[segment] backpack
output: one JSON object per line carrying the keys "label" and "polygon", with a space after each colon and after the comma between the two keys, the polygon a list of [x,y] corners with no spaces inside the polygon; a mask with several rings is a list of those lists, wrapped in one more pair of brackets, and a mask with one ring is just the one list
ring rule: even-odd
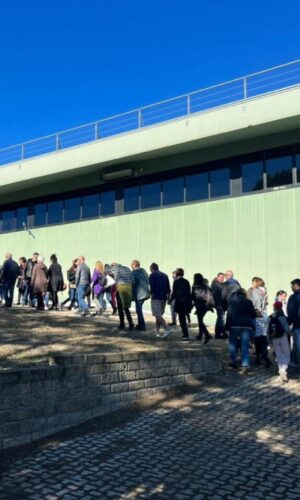
{"label": "backpack", "polygon": [[271,338],[278,338],[282,337],[285,333],[284,329],[280,320],[278,316],[272,316],[270,317],[269,328],[269,334]]}

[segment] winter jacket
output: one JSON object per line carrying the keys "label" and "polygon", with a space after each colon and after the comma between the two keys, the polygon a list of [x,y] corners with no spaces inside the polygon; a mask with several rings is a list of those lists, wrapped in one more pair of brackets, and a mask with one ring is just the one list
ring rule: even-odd
{"label": "winter jacket", "polygon": [[89,267],[84,263],[83,263],[79,265],[76,270],[76,275],[75,282],[77,288],[80,285],[89,285],[91,282],[91,275]]}
{"label": "winter jacket", "polygon": [[299,329],[300,327],[300,289],[296,291],[289,297],[287,306],[288,322],[289,324],[293,326],[293,329]]}
{"label": "winter jacket", "polygon": [[211,285],[212,295],[213,293],[214,304],[216,308],[221,308],[222,306],[222,295],[223,283],[220,283],[216,278],[212,281]]}
{"label": "winter jacket", "polygon": [[96,269],[94,269],[92,277],[92,284],[95,297],[96,296],[104,292],[105,291],[104,284],[105,277]]}
{"label": "winter jacket", "polygon": [[152,299],[166,301],[171,291],[170,286],[169,280],[168,276],[164,273],[160,271],[155,271],[150,274],[149,278],[151,297]]}
{"label": "winter jacket", "polygon": [[43,262],[39,262],[34,265],[31,281],[31,284],[33,288],[33,293],[35,294],[40,293],[44,294],[47,292],[48,284],[48,272],[47,268]]}
{"label": "winter jacket", "polygon": [[234,327],[239,327],[254,330],[255,326],[256,313],[252,302],[248,299],[242,295],[237,294],[235,298],[229,302],[226,320],[225,328],[227,331]]}
{"label": "winter jacket", "polygon": [[13,284],[16,282],[17,278],[19,275],[19,268],[18,264],[11,258],[4,261],[2,269],[2,279],[3,283],[8,283]]}
{"label": "winter jacket", "polygon": [[191,289],[189,281],[182,277],[178,277],[178,278],[174,280],[172,293],[171,296],[171,301],[175,300],[174,301],[174,309],[176,313],[180,313],[189,314],[192,309],[192,300]]}
{"label": "winter jacket", "polygon": [[225,282],[222,287],[222,307],[225,312],[228,309],[230,300],[234,294],[236,294],[240,289],[241,288],[239,282],[233,278],[231,278]]}
{"label": "winter jacket", "polygon": [[49,268],[48,272],[49,280],[49,291],[55,292],[62,291],[63,289],[64,283],[61,265],[57,263],[52,263]]}
{"label": "winter jacket", "polygon": [[192,290],[192,299],[193,303],[198,310],[200,309],[213,310],[214,305],[214,301],[212,291],[210,287],[206,285],[193,285]]}

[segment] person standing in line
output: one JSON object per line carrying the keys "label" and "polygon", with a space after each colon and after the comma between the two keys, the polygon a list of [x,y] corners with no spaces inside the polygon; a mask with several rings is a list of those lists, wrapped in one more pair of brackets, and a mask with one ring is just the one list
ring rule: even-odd
{"label": "person standing in line", "polygon": [[213,295],[211,290],[202,274],[196,273],[194,276],[194,280],[192,288],[192,300],[194,305],[196,309],[197,320],[198,320],[199,333],[197,337],[198,340],[202,340],[204,334],[204,344],[206,344],[210,341],[212,337],[209,333],[205,324],[204,323],[204,318],[205,314],[209,311],[213,311],[214,304]]}
{"label": "person standing in line", "polygon": [[117,314],[117,306],[116,295],[117,291],[115,281],[113,277],[109,272],[110,268],[109,264],[105,264],[104,267],[105,280],[104,281],[105,291],[106,301],[109,302],[112,308],[112,314],[113,316]]}
{"label": "person standing in line", "polygon": [[5,307],[8,308],[12,307],[14,294],[14,290],[16,281],[19,274],[19,267],[17,263],[12,258],[12,253],[5,253],[5,260],[3,264],[2,271],[2,286],[4,293],[5,303]]}
{"label": "person standing in line", "polygon": [[223,285],[225,278],[225,273],[219,272],[216,277],[211,284],[211,288],[213,296],[215,309],[216,311],[217,317],[215,325],[215,338],[220,339],[228,338],[225,333],[225,313],[222,306],[222,293]]}
{"label": "person standing in line", "polygon": [[288,323],[292,326],[293,346],[293,350],[294,358],[298,367],[300,367],[300,279],[295,279],[291,282],[291,286],[293,293],[289,298],[287,303]]}
{"label": "person standing in line", "polygon": [[25,274],[26,262],[27,262],[25,257],[21,257],[18,261],[19,269],[19,275],[17,279],[17,283],[16,286],[18,290],[18,298],[17,305],[24,305],[24,296],[26,288]]}
{"label": "person standing in line", "polygon": [[[173,299],[174,300],[169,300],[171,316],[171,322],[167,324],[171,327],[174,326],[177,326],[177,315],[174,308],[175,304],[175,300]],[[173,283],[174,285],[174,282],[177,278],[176,274],[176,270],[172,272]]]}
{"label": "person standing in line", "polygon": [[278,301],[273,304],[273,314],[269,315],[268,328],[268,333],[273,345],[277,361],[279,371],[279,375],[282,382],[288,382],[287,372],[290,359],[290,348],[288,338],[289,331],[289,327],[287,319],[283,312],[282,302]]}
{"label": "person standing in line", "polygon": [[48,310],[58,310],[58,292],[63,290],[64,282],[62,270],[61,266],[58,262],[56,254],[52,254],[50,257],[50,261],[51,263],[48,272],[49,280],[49,284],[48,289],[51,294],[52,298],[52,305]]}
{"label": "person standing in line", "polygon": [[173,288],[171,296],[171,301],[174,301],[174,311],[178,314],[180,325],[182,332],[182,342],[189,342],[189,336],[187,322],[187,315],[189,315],[192,309],[192,302],[191,289],[189,281],[184,278],[184,270],[181,268],[177,268],[175,272],[176,276],[173,283]]}
{"label": "person standing in line", "polygon": [[283,290],[279,290],[276,294],[275,302],[279,302],[278,301],[282,303],[282,309],[285,316],[287,316],[287,303],[288,297],[287,292]]}
{"label": "person standing in line", "polygon": [[31,280],[34,266],[36,265],[38,258],[39,254],[40,253],[34,252],[31,258],[27,259],[27,261],[25,269],[25,275],[26,287],[24,297],[24,305],[29,305],[29,307],[33,307],[33,289],[31,285]]}
{"label": "person standing in line", "polygon": [[33,268],[31,280],[31,284],[33,293],[33,297],[37,298],[37,310],[44,310],[45,306],[44,305],[44,298],[47,292],[48,286],[48,269],[44,263],[44,259],[45,260],[43,256],[39,255],[37,259],[37,262]]}
{"label": "person standing in line", "polygon": [[85,257],[81,255],[78,259],[78,264],[75,277],[75,282],[77,293],[79,312],[83,317],[89,315],[87,303],[85,301],[85,297],[87,292],[90,287],[91,279],[91,274],[89,268],[85,262]]}
{"label": "person standing in line", "polygon": [[251,335],[255,327],[256,313],[252,302],[247,298],[245,289],[240,289],[236,292],[235,299],[229,302],[225,326],[225,330],[229,332],[229,351],[231,359],[229,366],[234,369],[238,369],[237,358],[238,345],[241,347],[241,354],[242,370],[244,374],[248,373],[250,361],[249,352],[249,343]]}
{"label": "person standing in line", "polygon": [[126,266],[116,263],[112,263],[108,274],[112,274],[115,281],[116,282],[117,294],[116,293],[118,311],[120,323],[118,328],[121,331],[125,329],[125,315],[129,325],[129,330],[133,330],[134,326],[130,310],[132,299],[132,294],[133,276],[131,270]]}
{"label": "person standing in line", "polygon": [[93,272],[92,279],[92,287],[94,296],[97,300],[96,307],[96,311],[93,315],[101,315],[106,309],[106,302],[104,298],[105,289],[104,286],[104,280],[105,280],[103,263],[100,261],[96,261],[95,268]]}
{"label": "person standing in line", "polygon": [[70,305],[67,310],[72,310],[72,308],[75,308],[76,302],[76,288],[75,281],[76,277],[77,259],[74,259],[70,268],[68,269],[67,274],[67,278],[69,285],[69,293],[68,298],[61,303],[61,309],[63,309],[64,305],[68,303],[70,300]]}
{"label": "person standing in line", "polygon": [[222,303],[223,311],[226,312],[228,308],[231,299],[237,292],[241,287],[239,282],[234,278],[234,272],[231,270],[227,270],[225,273],[225,281],[222,287]]}
{"label": "person standing in line", "polygon": [[169,280],[168,276],[164,273],[159,270],[159,266],[155,263],[151,263],[150,270],[151,273],[149,277],[151,300],[151,306],[152,314],[155,318],[156,322],[156,329],[155,333],[158,338],[161,338],[160,331],[161,326],[164,330],[163,338],[169,337],[172,332],[171,328],[167,326],[166,322],[163,317],[165,310],[166,304],[171,292]]}
{"label": "person standing in line", "polygon": [[247,292],[247,298],[252,301],[256,314],[256,326],[254,336],[254,342],[256,354],[256,363],[259,367],[262,358],[265,363],[266,368],[272,366],[268,356],[268,343],[267,339],[268,317],[267,311],[268,299],[264,281],[258,277],[254,277],[252,280],[252,285]]}
{"label": "person standing in line", "polygon": [[143,306],[144,302],[150,298],[150,288],[148,275],[145,269],[141,268],[139,260],[133,260],[131,264],[133,279],[133,284],[132,288],[133,296],[133,300],[135,301],[137,318],[138,318],[138,323],[135,328],[141,331],[146,331],[146,326],[143,314]]}

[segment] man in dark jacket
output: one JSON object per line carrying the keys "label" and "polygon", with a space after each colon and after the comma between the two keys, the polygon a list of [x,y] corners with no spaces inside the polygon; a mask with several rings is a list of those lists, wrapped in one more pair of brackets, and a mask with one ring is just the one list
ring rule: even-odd
{"label": "man in dark jacket", "polygon": [[24,276],[26,284],[24,296],[24,305],[27,305],[29,302],[29,306],[33,306],[33,290],[31,284],[31,280],[34,266],[36,265],[39,254],[35,251],[30,259],[27,260],[25,269],[24,274]]}
{"label": "man in dark jacket", "polygon": [[159,266],[155,263],[152,263],[150,267],[151,275],[150,273],[149,279],[151,299],[151,306],[152,314],[156,320],[156,336],[160,338],[160,330],[161,326],[164,330],[163,338],[167,338],[172,332],[172,331],[167,325],[163,317],[167,301],[169,298],[171,290],[168,276],[164,273],[159,270]]}
{"label": "man in dark jacket", "polygon": [[225,278],[226,280],[222,288],[222,305],[223,311],[227,311],[229,304],[229,302],[233,295],[237,293],[241,288],[240,283],[234,278],[234,274],[232,270],[229,270],[225,272]]}
{"label": "man in dark jacket", "polygon": [[241,349],[242,367],[243,373],[247,374],[249,366],[249,342],[251,333],[255,327],[255,323],[256,313],[252,302],[246,298],[246,291],[240,288],[236,293],[234,299],[230,301],[228,308],[225,328],[229,333],[229,351],[231,359],[231,363],[228,365],[233,368],[237,368],[237,348],[239,341],[241,344]]}
{"label": "man in dark jacket", "polygon": [[225,273],[219,272],[216,277],[211,284],[211,288],[214,300],[214,304],[216,311],[217,317],[215,327],[215,338],[221,339],[227,337],[225,333],[224,323],[224,319],[225,315],[222,305],[222,294],[223,286],[225,278]]}
{"label": "man in dark jacket", "polygon": [[173,283],[173,288],[171,298],[174,302],[174,310],[178,315],[181,328],[182,332],[182,341],[187,342],[189,341],[189,337],[187,323],[186,318],[188,314],[190,314],[192,308],[191,289],[189,281],[184,278],[184,270],[181,268],[177,268],[175,272],[176,278]]}
{"label": "man in dark jacket", "polygon": [[141,331],[145,331],[146,327],[142,309],[144,301],[150,298],[150,288],[148,275],[145,269],[141,268],[139,260],[133,260],[131,264],[133,280],[132,289],[133,300],[135,301],[137,318],[138,318],[138,324],[135,328]]}
{"label": "man in dark jacket", "polygon": [[14,289],[17,278],[19,274],[19,267],[17,263],[12,258],[12,254],[8,252],[5,256],[5,260],[3,264],[2,273],[2,285],[4,293],[5,303],[5,307],[11,307],[13,302]]}
{"label": "man in dark jacket", "polygon": [[300,366],[300,279],[294,279],[291,283],[293,294],[289,298],[287,306],[288,322],[292,326],[293,338],[293,352],[294,356],[293,356],[296,361],[298,366]]}

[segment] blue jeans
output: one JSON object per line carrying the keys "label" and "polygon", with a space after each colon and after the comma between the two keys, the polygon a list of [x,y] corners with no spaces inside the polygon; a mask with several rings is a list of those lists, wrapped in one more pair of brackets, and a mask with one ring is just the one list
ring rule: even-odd
{"label": "blue jeans", "polygon": [[104,298],[104,293],[99,293],[96,297],[97,300],[99,304],[99,309],[97,306],[97,310],[98,309],[106,310],[107,306],[106,301]]}
{"label": "blue jeans", "polygon": [[86,311],[88,310],[88,306],[86,302],[85,303],[85,298],[86,292],[89,287],[88,283],[84,285],[78,285],[77,290],[78,306],[80,311]]}
{"label": "blue jeans", "polygon": [[249,342],[251,333],[251,329],[246,329],[242,327],[235,328],[231,328],[229,335],[229,351],[232,363],[236,363],[238,342],[241,341],[241,351],[242,367],[249,367]]}
{"label": "blue jeans", "polygon": [[300,366],[300,328],[296,328],[298,329],[293,329],[293,352],[294,352],[297,364],[298,365]]}
{"label": "blue jeans", "polygon": [[145,322],[142,309],[143,307],[144,300],[138,300],[135,302],[136,306],[136,312],[138,319],[138,326],[141,330],[145,330],[146,328]]}
{"label": "blue jeans", "polygon": [[219,338],[223,336],[225,331],[225,326],[224,322],[225,314],[222,308],[218,306],[216,307],[216,311],[217,317],[215,327],[215,334],[216,338]]}
{"label": "blue jeans", "polygon": [[5,305],[9,307],[11,307],[12,306],[14,293],[15,282],[4,281],[2,286],[4,294],[5,301]]}

